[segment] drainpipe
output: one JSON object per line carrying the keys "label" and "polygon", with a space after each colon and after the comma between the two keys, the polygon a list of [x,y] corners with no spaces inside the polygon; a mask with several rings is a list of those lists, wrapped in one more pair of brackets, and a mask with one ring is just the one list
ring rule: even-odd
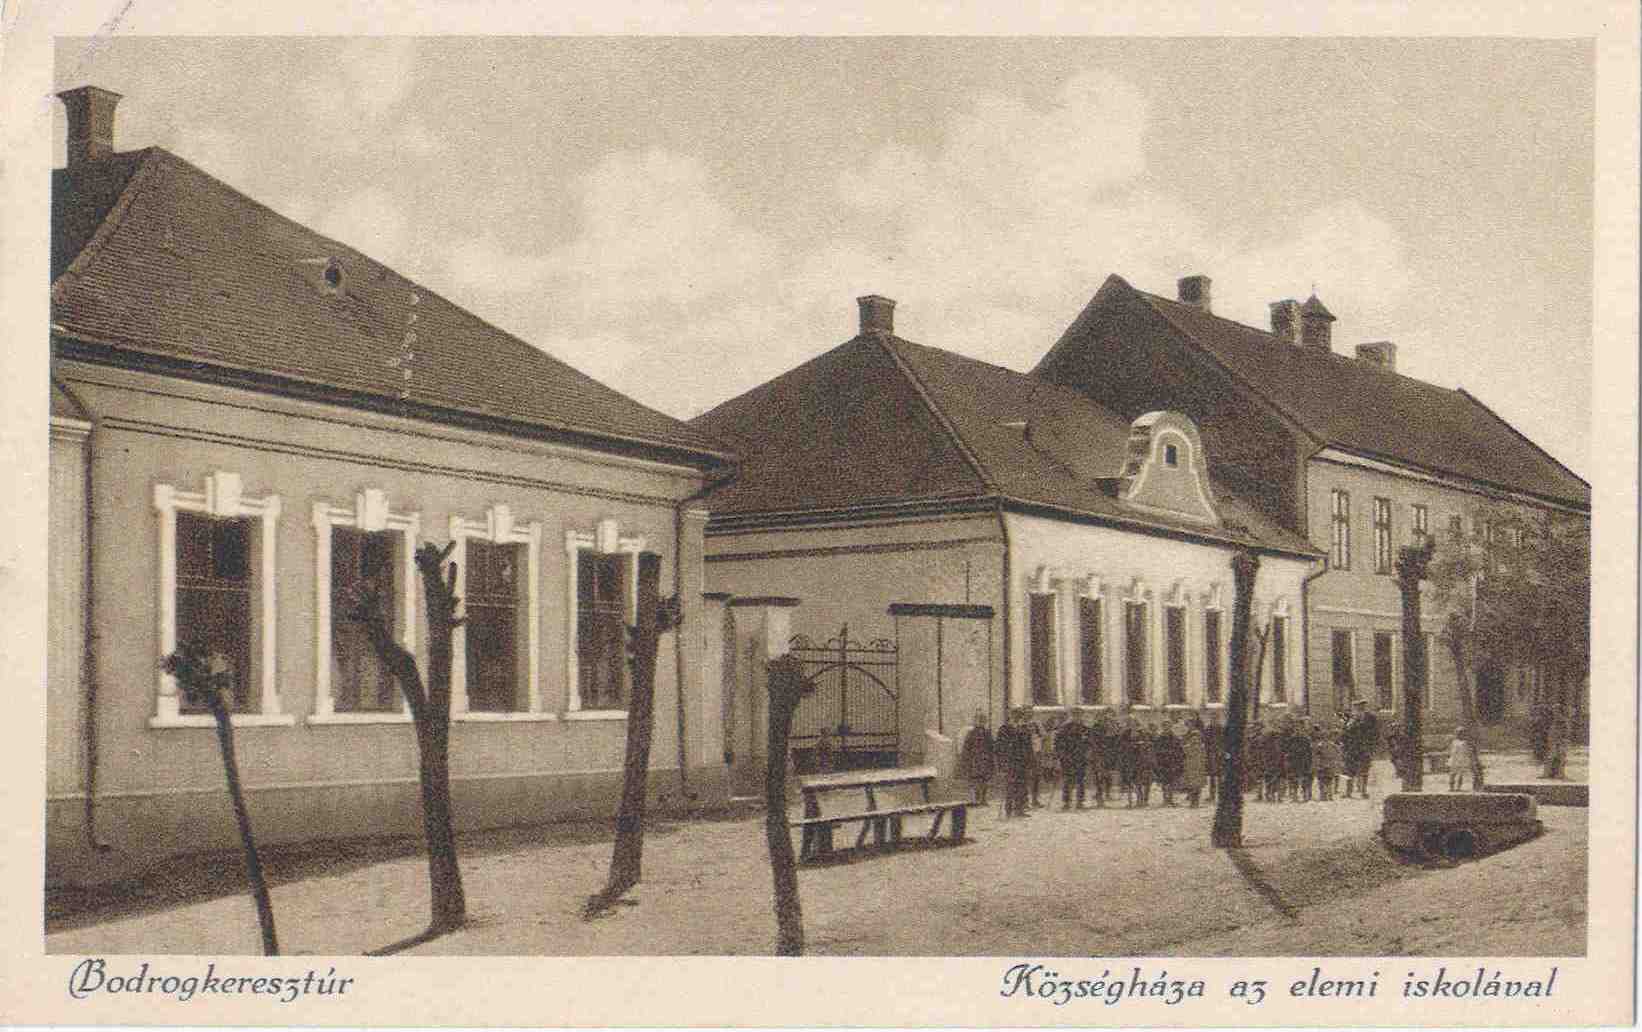
{"label": "drainpipe", "polygon": [[[1004,703],[999,721],[992,726],[1001,726],[1002,719],[1007,717],[1009,710],[1009,693],[1012,677],[1012,552],[1003,500],[998,499],[997,511],[1003,548],[1002,574],[1003,588],[1001,609],[1003,616],[1003,638],[1002,655],[1004,670],[1002,687]],[[988,702],[988,720],[992,721],[990,696]]]}
{"label": "drainpipe", "polygon": [[[693,802],[699,797],[690,787],[687,774],[686,715],[684,692],[687,665],[685,655],[684,630],[682,626],[674,631],[675,657],[675,691],[677,731],[677,750],[680,791],[686,801]],[[683,591],[682,558],[684,513],[688,505],[703,498],[735,478],[737,471],[733,468],[722,477],[709,480],[701,489],[678,501],[674,507],[674,579],[675,595],[682,606]]]}
{"label": "drainpipe", "polygon": [[[84,509],[83,513],[85,533],[83,583],[83,621],[82,688],[85,707],[83,735],[86,752],[84,826],[87,841],[95,852],[109,852],[113,847],[99,838],[96,819],[97,797],[97,776],[99,763],[97,648],[95,574],[95,514],[93,461],[96,438],[95,421],[82,402],[79,406],[93,424],[93,429],[85,438],[83,472]],[[68,394],[67,387],[58,386]]]}
{"label": "drainpipe", "polygon": [[1322,560],[1322,566],[1305,576],[1301,584],[1302,642],[1302,658],[1303,668],[1302,689],[1304,693],[1304,708],[1308,717],[1312,715],[1310,685],[1311,668],[1309,660],[1310,648],[1310,621],[1311,609],[1308,598],[1309,587],[1311,582],[1328,571],[1327,560]]}

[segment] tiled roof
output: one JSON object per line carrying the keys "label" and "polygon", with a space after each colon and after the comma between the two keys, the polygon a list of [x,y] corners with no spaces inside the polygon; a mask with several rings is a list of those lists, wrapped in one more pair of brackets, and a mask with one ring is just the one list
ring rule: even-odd
{"label": "tiled roof", "polygon": [[1115,275],[1107,281],[1133,291],[1186,338],[1220,362],[1251,389],[1318,440],[1353,452],[1588,508],[1590,485],[1552,458],[1463,389],[1449,390],[1350,357],[1282,344],[1269,333],[1204,311],[1199,307],[1135,289]]}
{"label": "tiled roof", "polygon": [[695,419],[697,427],[734,443],[743,461],[737,480],[711,497],[714,514],[782,513],[993,497],[1025,506],[1240,543],[1249,540],[1230,527],[1245,526],[1255,544],[1301,554],[1315,554],[1304,540],[1280,528],[1217,485],[1217,499],[1227,530],[1132,507],[1102,489],[1099,479],[1118,476],[1124,464],[1129,424],[1079,393],[1012,370],[879,333],[863,335]]}
{"label": "tiled roof", "polygon": [[[593,446],[656,448],[693,465],[713,465],[726,457],[723,447],[692,427],[624,396],[400,275],[358,251],[279,215],[165,150],[149,148],[53,172],[52,319],[59,335],[131,353],[313,386],[371,403],[404,403],[409,411],[472,416],[524,431],[566,435]],[[323,272],[333,258],[341,271],[340,287],[329,288]]]}

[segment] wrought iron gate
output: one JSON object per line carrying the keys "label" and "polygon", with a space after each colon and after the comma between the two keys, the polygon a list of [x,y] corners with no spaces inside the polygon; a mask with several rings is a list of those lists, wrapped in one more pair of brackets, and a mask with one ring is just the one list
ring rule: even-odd
{"label": "wrought iron gate", "polygon": [[895,766],[898,758],[899,726],[898,644],[885,638],[863,643],[851,641],[847,624],[825,644],[817,644],[803,634],[791,638],[791,654],[800,662],[805,692],[794,715],[790,744],[801,772]]}

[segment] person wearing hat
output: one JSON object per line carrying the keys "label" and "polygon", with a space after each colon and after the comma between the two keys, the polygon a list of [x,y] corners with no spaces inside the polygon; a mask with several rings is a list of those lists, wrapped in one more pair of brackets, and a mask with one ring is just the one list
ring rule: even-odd
{"label": "person wearing hat", "polygon": [[1184,753],[1181,740],[1174,732],[1173,723],[1164,723],[1155,741],[1156,777],[1162,791],[1164,806],[1175,806],[1174,795],[1179,789],[1184,767]]}
{"label": "person wearing hat", "polygon": [[1360,697],[1353,700],[1353,713],[1346,726],[1343,742],[1348,779],[1346,797],[1351,799],[1353,787],[1366,799],[1368,774],[1374,751],[1378,743],[1379,733],[1377,717],[1368,709],[1367,700]]}
{"label": "person wearing hat", "polygon": [[959,762],[960,773],[972,786],[974,802],[978,805],[986,805],[990,782],[995,770],[995,740],[989,728],[987,714],[983,711],[976,711],[972,725],[964,737],[960,751]]}
{"label": "person wearing hat", "polygon": [[1061,774],[1062,810],[1071,809],[1074,787],[1077,809],[1085,808],[1086,782],[1089,763],[1090,744],[1088,727],[1083,723],[1081,712],[1074,710],[1069,718],[1054,732],[1053,749]]}
{"label": "person wearing hat", "polygon": [[1028,725],[1032,723],[1030,708],[1020,707],[1012,712],[1010,721],[999,731],[996,742],[998,756],[1003,765],[1006,778],[1005,801],[1005,818],[1030,816],[1027,810],[1030,766],[1032,759],[1033,740]]}

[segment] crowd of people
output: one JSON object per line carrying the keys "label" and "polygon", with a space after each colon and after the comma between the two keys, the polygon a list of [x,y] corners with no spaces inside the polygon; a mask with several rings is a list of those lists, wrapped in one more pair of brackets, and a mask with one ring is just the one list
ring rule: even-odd
{"label": "crowd of people", "polygon": [[[1132,714],[1099,713],[1087,724],[1082,711],[1052,712],[1041,718],[1029,707],[1019,707],[994,736],[984,714],[978,712],[960,747],[959,774],[972,785],[976,803],[986,804],[992,780],[1001,775],[1004,785],[1004,817],[1029,817],[1031,809],[1044,807],[1044,786],[1059,780],[1062,809],[1117,805],[1119,798],[1129,808],[1150,806],[1155,788],[1164,806],[1175,806],[1178,795],[1192,808],[1217,797],[1224,768],[1224,731],[1215,715],[1188,714],[1183,724],[1170,720],[1147,721]],[[1331,725],[1292,714],[1249,725],[1244,736],[1243,789],[1264,802],[1334,800],[1342,786],[1344,797],[1367,796],[1369,767],[1380,740],[1377,718],[1360,698]]]}

